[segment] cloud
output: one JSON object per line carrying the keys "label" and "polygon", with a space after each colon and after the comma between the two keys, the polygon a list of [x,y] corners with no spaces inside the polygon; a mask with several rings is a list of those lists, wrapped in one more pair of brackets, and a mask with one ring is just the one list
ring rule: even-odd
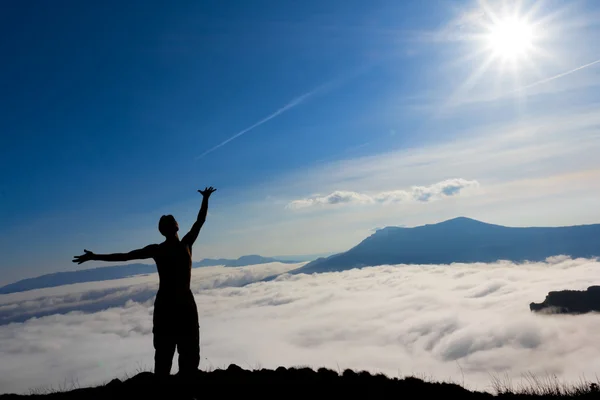
{"label": "cloud", "polygon": [[[93,282],[82,284],[66,285],[55,288],[47,288],[5,295],[0,295],[0,326],[16,322],[23,322],[32,318],[39,318],[50,315],[71,313],[75,311],[89,313],[105,310],[109,308],[122,307],[130,302],[145,303],[152,302],[158,288],[158,273],[153,273],[138,277],[99,282]],[[272,275],[278,273],[296,268],[302,264],[294,264],[266,263],[246,269],[228,267],[224,270],[220,267],[202,267],[200,272],[194,274],[194,290],[201,290],[226,287],[240,287]]]}
{"label": "cloud", "polygon": [[[543,263],[514,263],[384,266],[313,275],[283,275],[274,281],[237,286],[275,271],[286,272],[290,266],[279,264],[238,268],[219,267],[194,270],[192,284],[200,315],[202,368],[222,367],[234,362],[247,368],[303,365],[361,369],[382,372],[391,376],[421,374],[439,379],[455,379],[474,389],[489,390],[490,374],[516,378],[527,372],[543,375],[551,372],[567,381],[596,376],[600,354],[596,339],[600,321],[597,315],[568,316],[532,314],[527,305],[532,301],[541,302],[549,290],[583,289],[600,279],[600,263],[593,260],[554,257]],[[85,386],[106,381],[142,367],[153,368],[151,323],[153,308],[151,299],[144,302],[127,301],[119,306],[91,313],[76,311],[65,314],[55,314],[0,326],[0,387],[3,392],[25,392],[30,388],[55,386],[74,380]],[[45,292],[46,305],[73,292],[84,299],[100,295],[86,292],[120,287],[141,288],[156,280],[155,275],[116,282],[53,288]],[[39,293],[0,296],[0,304],[17,308],[39,297]],[[105,296],[113,296],[114,292],[106,291]]]}
{"label": "cloud", "polygon": [[[294,193],[296,198],[307,186],[319,193],[330,193],[340,187],[361,187],[361,193],[382,192],[388,188],[409,185],[413,182],[435,182],[440,180],[440,170],[447,176],[462,177],[472,175],[475,170],[480,181],[485,181],[485,191],[494,190],[494,196],[503,204],[507,203],[505,196],[514,194],[500,186],[544,178],[549,181],[562,176],[596,170],[600,167],[595,155],[600,148],[600,139],[596,133],[600,123],[600,117],[595,104],[590,106],[569,108],[551,115],[529,115],[522,120],[488,125],[483,124],[463,131],[451,140],[432,143],[422,147],[396,150],[385,153],[334,162],[290,173],[270,183],[274,196],[282,197],[288,193]],[[537,187],[519,189],[519,194],[539,191]],[[569,140],[570,135],[577,135],[581,141]],[[400,175],[398,171],[411,171]],[[555,198],[555,192],[549,198]]]}
{"label": "cloud", "polygon": [[385,191],[371,195],[350,191],[336,191],[328,195],[290,201],[286,207],[290,209],[297,209],[315,206],[323,206],[343,204],[385,204],[414,201],[421,202],[426,202],[440,199],[446,197],[458,195],[462,190],[480,187],[476,180],[467,180],[460,178],[447,180],[428,186],[414,186],[407,190]]}

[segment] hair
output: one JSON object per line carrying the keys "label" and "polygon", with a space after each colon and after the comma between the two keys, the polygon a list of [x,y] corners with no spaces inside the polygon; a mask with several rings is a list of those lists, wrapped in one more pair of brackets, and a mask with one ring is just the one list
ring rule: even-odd
{"label": "hair", "polygon": [[175,218],[171,215],[162,215],[159,221],[158,228],[159,232],[164,236],[166,236],[165,231],[169,225],[175,222]]}

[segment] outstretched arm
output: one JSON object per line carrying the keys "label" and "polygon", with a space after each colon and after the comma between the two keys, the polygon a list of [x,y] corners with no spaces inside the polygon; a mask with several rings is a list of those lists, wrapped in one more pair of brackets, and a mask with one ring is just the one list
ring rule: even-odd
{"label": "outstretched arm", "polygon": [[198,214],[197,219],[188,233],[184,237],[181,241],[187,243],[191,247],[194,243],[197,238],[201,228],[203,225],[206,219],[208,207],[208,201],[210,196],[216,189],[211,186],[206,188],[203,190],[197,190],[202,194],[203,198],[201,206]]}
{"label": "outstretched arm", "polygon": [[84,250],[84,254],[80,256],[75,256],[72,261],[80,264],[87,261],[96,261],[119,262],[127,261],[137,259],[143,259],[152,258],[157,245],[153,244],[154,245],[149,245],[143,248],[134,250],[127,253],[98,254],[96,254],[88,250]]}

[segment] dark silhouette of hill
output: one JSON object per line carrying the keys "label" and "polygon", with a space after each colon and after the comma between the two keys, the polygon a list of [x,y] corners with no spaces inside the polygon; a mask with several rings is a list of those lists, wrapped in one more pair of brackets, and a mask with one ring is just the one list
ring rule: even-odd
{"label": "dark silhouette of hill", "polygon": [[[475,262],[494,262],[499,260],[522,261],[542,261],[549,257],[557,255],[568,255],[572,257],[593,257],[600,256],[600,224],[559,227],[509,227],[491,224],[464,217],[459,217],[442,222],[409,228],[403,227],[387,227],[379,230],[348,251],[312,261],[290,273],[306,273],[338,271],[360,267],[391,264],[446,264],[458,262],[470,263]],[[275,278],[270,276],[267,280]]]}
{"label": "dark silhouette of hill", "polygon": [[[0,287],[0,294],[6,294],[36,289],[59,286],[78,283],[111,280],[120,279],[140,275],[148,274],[157,272],[155,264],[144,264],[136,263],[134,264],[108,266],[72,271],[60,272],[47,274],[32,278],[25,279]],[[298,261],[284,260],[256,255],[247,255],[236,259],[204,259],[192,264],[192,268],[223,265],[226,267],[237,267],[275,262],[288,263],[296,263]]]}
{"label": "dark silhouette of hill", "polygon": [[329,387],[335,390],[335,396],[357,395],[371,398],[397,396],[403,399],[423,398],[444,399],[490,400],[496,398],[516,399],[551,398],[573,398],[600,399],[600,392],[596,383],[580,385],[571,389],[555,386],[526,388],[523,393],[514,393],[501,386],[493,385],[497,394],[492,394],[487,392],[471,391],[457,384],[438,382],[429,382],[413,377],[401,378],[390,378],[385,375],[347,369],[340,373],[329,369],[291,368],[280,367],[275,370],[262,369],[258,370],[245,370],[236,365],[231,365],[226,369],[219,369],[209,372],[199,371],[187,379],[174,374],[161,382],[152,372],[142,372],[124,381],[115,379],[104,385],[67,391],[44,394],[23,395],[11,394],[0,395],[0,400],[9,400],[25,398],[35,398],[63,400],[80,399],[92,400],[99,399],[198,399],[210,397],[225,398],[241,397],[245,398],[252,394],[266,395],[271,393],[286,394],[291,390],[312,395],[323,393],[321,388]]}
{"label": "dark silhouette of hill", "polygon": [[600,312],[600,286],[589,286],[586,291],[574,290],[550,291],[542,303],[530,303],[530,310],[534,312],[570,314],[579,314],[591,312]]}
{"label": "dark silhouette of hill", "polygon": [[[383,375],[373,375],[367,372],[355,372],[347,369],[341,374],[334,371],[322,368],[317,371],[307,368],[288,368],[280,367],[275,370],[245,370],[235,365],[230,365],[227,369],[208,372],[199,371],[195,376],[187,380],[175,375],[160,384],[153,373],[144,372],[124,381],[116,379],[105,385],[92,388],[80,388],[68,392],[28,396],[26,398],[71,399],[171,399],[198,399],[217,396],[219,398],[228,392],[232,395],[246,397],[252,392],[263,395],[276,389],[286,391],[291,389],[295,391],[302,386],[310,385],[312,393],[324,386],[335,386],[337,395],[346,388],[369,388],[369,394],[374,395],[373,391],[383,395],[389,390],[395,390],[391,393],[402,394],[402,398],[410,398],[418,396],[434,398],[487,399],[495,397],[488,393],[470,391],[456,384],[442,383],[429,383],[416,378],[391,379]],[[0,400],[16,399],[26,396],[16,395],[1,395]],[[219,388],[213,388],[216,384]]]}

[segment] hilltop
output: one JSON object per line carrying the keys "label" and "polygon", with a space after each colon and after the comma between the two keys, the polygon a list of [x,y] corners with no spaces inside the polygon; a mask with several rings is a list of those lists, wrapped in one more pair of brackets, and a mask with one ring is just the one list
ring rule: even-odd
{"label": "hilltop", "polygon": [[[198,370],[195,376],[185,379],[177,375],[171,375],[167,380],[159,382],[152,372],[143,372],[123,381],[115,379],[106,384],[94,387],[78,388],[70,391],[25,395],[10,394],[0,395],[0,400],[9,400],[25,398],[36,398],[57,400],[84,399],[88,400],[99,399],[198,399],[217,394],[214,390],[218,390],[218,396],[233,395],[247,397],[252,394],[265,395],[277,391],[289,389],[309,392],[313,395],[321,392],[323,387],[334,386],[336,395],[353,393],[367,389],[369,396],[399,396],[406,399],[419,398],[432,398],[484,399],[489,400],[497,398],[564,398],[583,397],[591,399],[600,398],[600,391],[595,383],[583,383],[577,387],[569,388],[553,383],[547,385],[534,383],[532,387],[524,387],[517,393],[507,390],[503,385],[496,382],[494,386],[494,394],[487,392],[471,391],[457,384],[442,382],[429,382],[415,377],[391,378],[385,375],[347,369],[339,372],[324,368],[315,370],[308,368],[288,368],[280,367],[275,370],[262,369],[258,370],[245,370],[233,364],[226,369],[219,369],[208,372]],[[215,384],[218,388],[212,389]]]}

